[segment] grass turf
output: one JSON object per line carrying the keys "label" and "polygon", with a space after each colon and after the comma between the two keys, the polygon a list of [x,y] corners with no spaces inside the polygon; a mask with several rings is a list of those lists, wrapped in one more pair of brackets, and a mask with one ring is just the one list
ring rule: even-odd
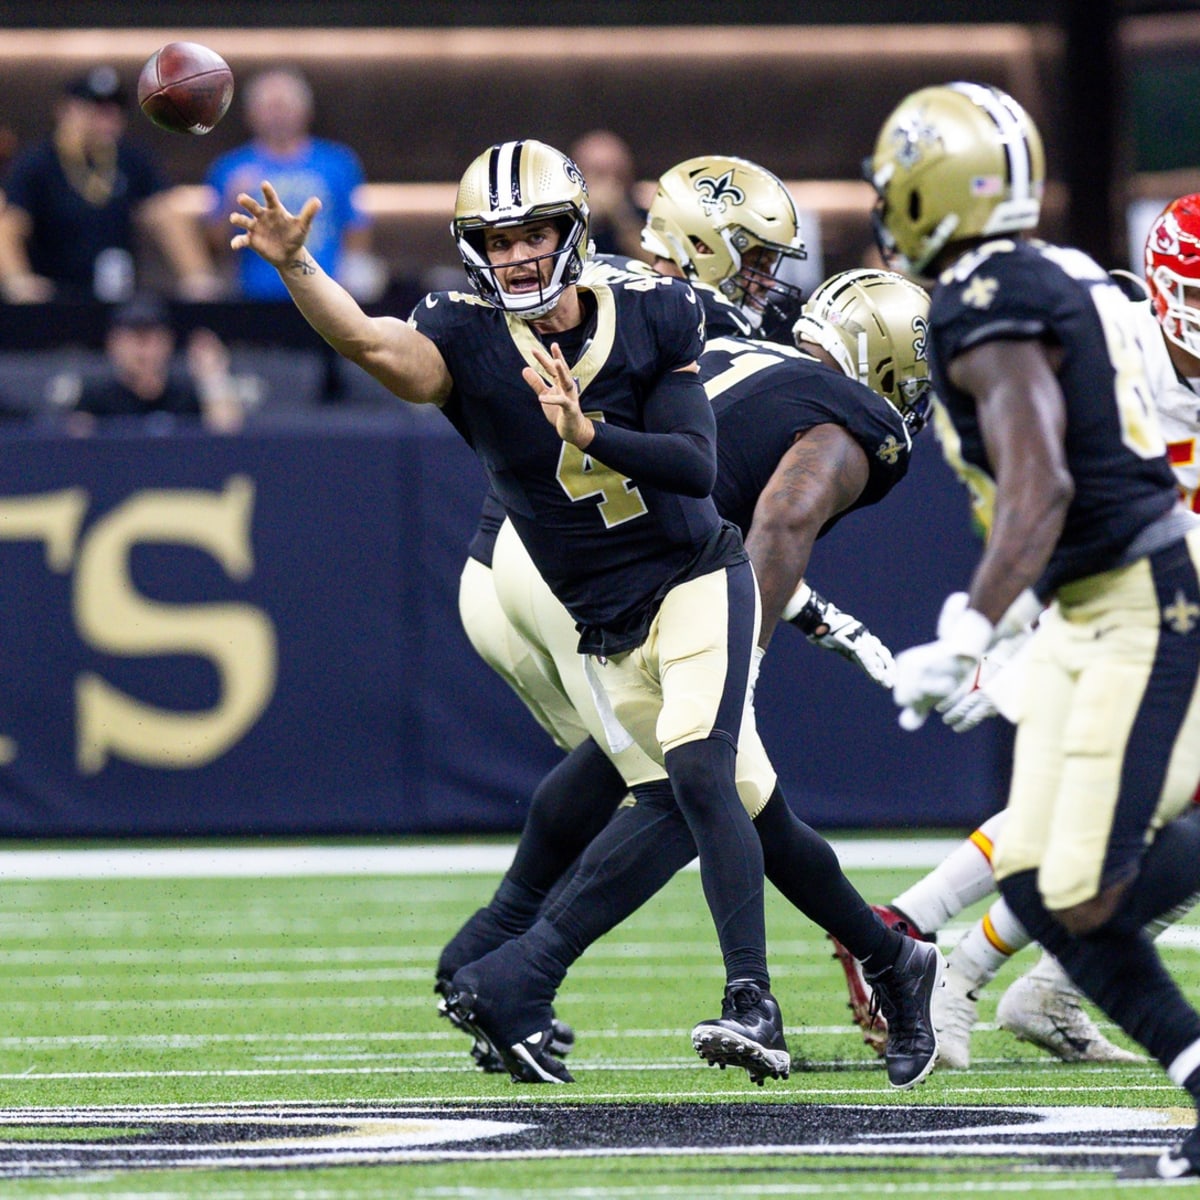
{"label": "grass turf", "polygon": [[[1124,1197],[1162,1189],[1162,1183],[1119,1179],[1102,1152],[1113,1135],[1064,1135],[1061,1154],[994,1146],[987,1132],[939,1146],[938,1121],[961,1106],[1063,1107],[1098,1114],[1147,1109],[1164,1122],[1192,1122],[1178,1092],[1155,1065],[1068,1067],[994,1028],[995,1005],[1006,983],[1033,960],[1010,964],[982,998],[971,1072],[938,1071],[915,1092],[896,1093],[849,1020],[841,974],[821,933],[772,893],[767,906],[772,968],[792,1050],[802,1065],[789,1081],[753,1088],[743,1072],[706,1069],[692,1053],[688,1033],[694,1021],[719,1012],[723,975],[697,873],[685,873],[623,928],[601,942],[571,971],[557,1005],[579,1034],[572,1088],[522,1087],[471,1069],[466,1039],[434,1015],[431,971],[442,943],[495,886],[491,875],[5,881],[0,854],[0,923],[5,968],[0,983],[0,1194],[39,1196],[367,1198],[664,1197],[673,1198],[951,1194]],[[348,1112],[387,1120],[400,1148],[336,1166],[281,1156],[269,1169],[245,1170],[244,1147],[328,1146],[326,1120]],[[546,1127],[545,1144],[521,1157],[482,1154],[460,1140],[402,1148],[432,1122],[466,1118]],[[862,1141],[892,1110],[931,1151],[888,1155],[886,1143]],[[915,869],[850,872],[869,899],[885,900],[920,874]],[[1200,963],[1185,927],[1163,951],[1190,993],[1200,981]],[[139,1150],[138,1169],[95,1164],[80,1147],[124,1143],[168,1150]],[[694,1105],[731,1104],[733,1134],[703,1143],[713,1124]],[[190,1140],[196,1155],[185,1168],[154,1169],[155,1156]],[[784,1106],[782,1130],[764,1144],[759,1121],[768,1106]],[[305,1141],[279,1125],[284,1112]]]}

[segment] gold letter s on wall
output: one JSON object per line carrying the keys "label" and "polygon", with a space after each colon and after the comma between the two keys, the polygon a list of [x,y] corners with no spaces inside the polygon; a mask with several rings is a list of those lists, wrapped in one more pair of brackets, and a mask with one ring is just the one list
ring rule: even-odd
{"label": "gold letter s on wall", "polygon": [[214,709],[179,713],[149,705],[114,688],[93,672],[81,673],[76,683],[78,732],[77,765],[83,774],[96,774],[113,755],[144,765],[186,769],[207,765],[235,744],[262,714],[273,693],[277,674],[277,647],[274,626],[264,613],[248,604],[163,604],[138,594],[129,575],[130,550],[138,543],[187,544],[211,553],[232,579],[247,579],[253,570],[250,530],[254,496],[253,481],[235,475],[220,494],[198,490],[143,491],[135,495],[98,521],[81,546],[74,582],[74,615],[80,633],[94,648],[117,655],[196,654],[212,661],[220,677],[221,699]]}

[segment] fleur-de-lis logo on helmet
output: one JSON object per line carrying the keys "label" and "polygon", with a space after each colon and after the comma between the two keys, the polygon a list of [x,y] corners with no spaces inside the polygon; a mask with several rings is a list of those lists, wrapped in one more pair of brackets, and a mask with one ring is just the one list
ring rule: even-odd
{"label": "fleur-de-lis logo on helmet", "polygon": [[729,170],[718,178],[704,176],[695,180],[694,186],[700,194],[700,202],[705,214],[710,216],[716,213],[725,213],[730,204],[737,205],[745,203],[746,196],[743,190],[732,182],[733,171]]}
{"label": "fleur-de-lis logo on helmet", "polygon": [[897,160],[904,168],[911,170],[920,160],[924,152],[940,142],[940,136],[933,124],[929,122],[922,112],[915,112],[893,130],[893,139],[896,145],[895,151]]}
{"label": "fleur-de-lis logo on helmet", "polygon": [[569,180],[570,180],[581,188],[587,194],[587,186],[586,181],[578,165],[570,158],[564,155],[563,160],[563,169]]}

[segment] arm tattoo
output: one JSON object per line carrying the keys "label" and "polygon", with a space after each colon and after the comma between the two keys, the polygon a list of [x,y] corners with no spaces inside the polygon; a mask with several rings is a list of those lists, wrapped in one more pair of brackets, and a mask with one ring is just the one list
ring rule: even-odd
{"label": "arm tattoo", "polygon": [[316,267],[314,262],[306,250],[302,249],[299,255],[288,264],[288,268],[301,274],[306,275],[311,275],[316,273]]}

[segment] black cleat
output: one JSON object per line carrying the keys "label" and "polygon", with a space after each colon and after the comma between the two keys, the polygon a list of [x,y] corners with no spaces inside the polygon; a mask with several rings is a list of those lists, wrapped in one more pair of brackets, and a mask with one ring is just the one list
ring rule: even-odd
{"label": "black cleat", "polygon": [[477,1067],[485,1073],[504,1073],[506,1069],[499,1053],[482,1031],[474,1027],[449,1006],[448,1001],[453,992],[451,981],[447,978],[439,977],[435,985],[435,992],[439,997],[437,1004],[438,1014],[447,1019],[457,1028],[472,1038],[470,1053]]}
{"label": "black cleat", "polygon": [[[484,1030],[471,1024],[449,1007],[447,1002],[454,989],[450,978],[439,977],[435,985],[435,992],[439,997],[437,1004],[438,1014],[473,1039],[470,1054],[477,1067],[483,1072],[501,1074],[507,1070],[503,1057]],[[551,1009],[550,1041],[547,1048],[550,1054],[563,1059],[573,1050],[575,1042],[575,1033],[569,1024],[557,1018]]]}
{"label": "black cleat", "polygon": [[889,1082],[894,1088],[907,1089],[923,1082],[933,1068],[937,1057],[938,1041],[931,1010],[934,993],[943,985],[944,960],[935,945],[907,937],[894,965],[874,974],[865,973],[865,980],[874,988],[874,1001],[887,1023],[888,1030],[885,1059]]}
{"label": "black cleat", "polygon": [[696,1025],[692,1032],[692,1043],[699,1056],[710,1064],[724,1068],[731,1065],[746,1068],[752,1082],[761,1086],[767,1077],[786,1079],[790,1073],[791,1061],[784,1037],[782,1020],[777,1002],[770,993],[751,980],[737,980],[726,986],[721,1017]]}
{"label": "black cleat", "polygon": [[[531,1034],[519,1035],[508,1011],[509,1005],[489,1003],[478,991],[464,985],[461,976],[471,973],[469,968],[461,972],[444,1002],[446,1014],[451,1021],[488,1045],[515,1083],[573,1083],[573,1076],[552,1050],[555,1039],[549,1005],[533,1006],[543,1008],[542,1018],[532,1017],[538,1025]],[[481,987],[481,980],[474,979],[474,986]]]}
{"label": "black cleat", "polygon": [[1179,1146],[1162,1154],[1156,1162],[1156,1177],[1163,1179],[1174,1179],[1200,1176],[1200,1124],[1188,1134]]}

